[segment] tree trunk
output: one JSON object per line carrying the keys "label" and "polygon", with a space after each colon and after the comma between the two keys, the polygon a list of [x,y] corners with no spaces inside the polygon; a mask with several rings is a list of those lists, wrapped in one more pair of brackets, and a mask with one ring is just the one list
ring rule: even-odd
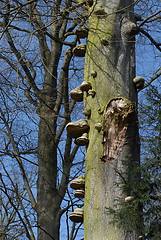
{"label": "tree trunk", "polygon": [[118,198],[124,199],[129,193],[124,193],[118,184],[120,180],[118,172],[126,172],[125,178],[132,182],[134,180],[128,175],[127,166],[122,162],[132,162],[139,161],[139,143],[137,121],[137,92],[133,82],[135,75],[135,48],[134,44],[135,40],[136,27],[134,15],[133,0],[107,0],[97,2],[90,8],[91,14],[89,20],[89,33],[87,41],[87,47],[85,63],[85,81],[89,81],[92,85],[93,95],[92,97],[91,92],[85,93],[84,100],[85,108],[91,108],[91,115],[89,119],[89,124],[90,128],[89,135],[89,143],[86,154],[86,181],[84,215],[84,232],[85,240],[99,240],[133,240],[138,239],[138,232],[134,230],[132,233],[128,233],[128,229],[123,229],[111,224],[112,216],[108,214],[108,207],[114,208],[114,200]]}
{"label": "tree trunk", "polygon": [[[38,171],[37,192],[37,206],[38,228],[38,240],[59,240],[60,218],[62,214],[61,203],[64,198],[69,180],[70,169],[72,165],[73,160],[78,148],[74,148],[72,152],[71,151],[72,139],[68,136],[66,140],[64,155],[62,151],[63,159],[63,164],[62,177],[59,186],[57,180],[58,175],[57,160],[57,149],[60,139],[62,133],[66,123],[70,120],[70,115],[73,109],[75,103],[72,103],[69,107],[68,84],[68,74],[70,61],[72,57],[72,52],[70,48],[66,50],[59,79],[59,88],[57,89],[58,80],[57,77],[57,68],[62,49],[59,43],[55,43],[55,46],[53,43],[53,54],[50,59],[49,66],[50,71],[46,74],[43,88],[41,91],[41,100],[38,107],[38,113],[40,117],[38,143],[38,163],[39,167]],[[66,117],[65,124],[63,120],[60,128],[57,123],[59,112],[62,105],[62,99],[64,99],[64,107],[65,111],[64,114]]]}
{"label": "tree trunk", "polygon": [[50,239],[59,240],[60,215],[60,201],[59,196],[57,190],[56,182],[57,178],[57,148],[54,139],[56,129],[55,128],[56,124],[53,117],[51,110],[47,110],[43,105],[40,109],[41,113],[41,117],[39,125],[39,153],[38,158],[39,162],[38,181],[37,200],[38,206],[37,204],[38,222],[38,239],[41,240],[45,239],[46,240],[52,240]]}

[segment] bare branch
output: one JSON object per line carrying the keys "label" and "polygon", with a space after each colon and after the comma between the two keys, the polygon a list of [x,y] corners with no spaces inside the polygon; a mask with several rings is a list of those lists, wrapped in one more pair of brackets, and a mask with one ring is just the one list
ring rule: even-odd
{"label": "bare branch", "polygon": [[21,216],[21,215],[18,210],[14,203],[13,202],[7,191],[7,189],[4,182],[2,178],[1,177],[1,181],[3,185],[4,189],[4,191],[1,187],[1,190],[4,192],[8,199],[10,203],[13,207],[17,213],[24,227],[26,232],[26,237],[27,235],[28,239],[32,240],[32,239],[28,231],[28,229],[26,225],[26,224]]}
{"label": "bare branch", "polygon": [[2,109],[0,109],[1,117],[3,120],[5,124],[6,128],[8,132],[8,137],[10,138],[15,154],[17,160],[20,168],[21,172],[24,182],[24,184],[28,193],[29,197],[30,198],[33,209],[37,208],[36,207],[36,201],[29,185],[29,184],[24,168],[23,164],[19,156],[19,152],[13,136],[11,132],[11,130],[8,124],[8,122],[7,122],[3,112]]}
{"label": "bare branch", "polygon": [[144,86],[144,88],[148,87],[151,83],[159,77],[161,76],[161,68],[157,69],[160,70],[159,73],[158,73],[147,82]]}
{"label": "bare branch", "polygon": [[156,48],[160,51],[161,51],[161,47],[160,46],[161,44],[156,42],[151,36],[150,34],[141,28],[140,27],[140,32],[144,34],[151,42],[153,44],[154,44]]}
{"label": "bare branch", "polygon": [[152,18],[161,12],[161,10],[158,11],[153,14],[149,16],[140,23],[138,27],[140,28],[142,26],[150,19]]}

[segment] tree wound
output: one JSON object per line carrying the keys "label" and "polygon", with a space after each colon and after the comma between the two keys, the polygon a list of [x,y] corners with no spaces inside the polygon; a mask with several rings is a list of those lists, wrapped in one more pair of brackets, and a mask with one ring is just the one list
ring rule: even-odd
{"label": "tree wound", "polygon": [[111,163],[118,157],[119,153],[125,142],[125,140],[128,124],[128,115],[134,111],[134,107],[132,103],[128,100],[126,100],[122,98],[117,98],[112,100],[111,100],[106,109],[106,111],[104,117],[104,134],[103,138],[104,152],[103,157],[100,159],[105,162]]}

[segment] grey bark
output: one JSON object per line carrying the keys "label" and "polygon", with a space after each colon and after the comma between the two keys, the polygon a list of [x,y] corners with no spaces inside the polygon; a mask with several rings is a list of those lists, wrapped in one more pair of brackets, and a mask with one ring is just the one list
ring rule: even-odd
{"label": "grey bark", "polygon": [[[126,172],[125,178],[131,181],[135,180],[128,175],[127,167],[123,166],[123,161],[127,161],[132,162],[139,161],[139,144],[137,120],[137,112],[135,111],[128,118],[126,124],[127,129],[124,141],[120,147],[116,146],[118,153],[111,161],[104,154],[105,151],[103,141],[106,134],[104,124],[105,114],[107,111],[107,107],[110,101],[120,98],[126,98],[137,107],[137,93],[133,81],[135,74],[135,35],[137,31],[134,17],[133,0],[126,1],[114,0],[116,1],[107,0],[94,3],[90,10],[91,14],[89,21],[89,33],[87,41],[87,48],[85,68],[85,81],[90,81],[92,85],[92,89],[97,93],[93,98],[87,94],[85,94],[84,106],[91,109],[91,115],[89,119],[89,124],[90,128],[89,135],[89,143],[86,154],[86,179],[85,200],[84,213],[85,211],[84,223],[85,240],[106,240],[134,240],[138,239],[138,232],[134,230],[131,234],[128,231],[128,227],[124,229],[119,228],[115,225],[110,224],[112,218],[108,213],[108,207],[114,207],[115,199],[119,198],[124,199],[127,193],[123,193],[121,187],[116,183],[120,183],[120,178],[117,172]],[[103,127],[100,132],[93,126],[100,121]],[[96,71],[97,75],[95,78],[91,76],[91,71]],[[98,8],[103,8],[104,12],[97,12]],[[116,131],[117,135],[120,133]],[[108,147],[111,148],[107,142]]]}
{"label": "grey bark", "polygon": [[[47,76],[45,81],[44,88],[41,93],[42,99],[39,108],[40,121],[39,126],[38,158],[39,162],[37,201],[38,225],[38,239],[52,239],[56,240],[59,239],[60,218],[62,214],[60,206],[62,200],[65,194],[67,186],[69,179],[69,175],[71,166],[74,156],[70,155],[72,141],[70,137],[67,138],[66,143],[64,155],[63,174],[61,183],[59,187],[57,185],[57,149],[60,137],[67,122],[70,121],[70,114],[73,109],[73,106],[69,106],[69,101],[68,97],[65,92],[67,91],[68,87],[66,83],[68,76],[68,71],[69,65],[72,55],[71,50],[67,50],[65,54],[64,61],[62,69],[59,80],[59,92],[57,97],[57,71],[55,70],[51,76]],[[61,106],[63,97],[65,98],[65,114],[66,118],[64,122],[62,122],[62,127],[61,132],[56,132],[58,114]],[[57,48],[60,51],[57,51],[58,56],[54,55],[52,60],[54,66],[57,66],[61,50]]]}

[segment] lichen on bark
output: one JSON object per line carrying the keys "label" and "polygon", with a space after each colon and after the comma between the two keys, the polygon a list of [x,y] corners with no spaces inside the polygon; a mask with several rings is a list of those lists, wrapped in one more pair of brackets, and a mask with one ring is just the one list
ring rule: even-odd
{"label": "lichen on bark", "polygon": [[[138,233],[134,231],[134,233],[130,234],[122,229],[111,225],[111,216],[108,215],[107,209],[114,206],[115,199],[120,198],[124,199],[126,195],[122,190],[119,184],[120,179],[117,172],[126,172],[124,161],[139,161],[139,148],[137,120],[137,111],[133,110],[135,105],[137,108],[137,93],[133,81],[135,74],[135,49],[134,45],[135,41],[134,32],[135,25],[133,4],[133,0],[127,0],[123,1],[117,0],[112,0],[99,1],[107,14],[101,16],[95,15],[91,7],[91,10],[88,25],[89,30],[85,60],[84,80],[90,82],[93,90],[96,92],[94,98],[84,92],[84,106],[91,109],[91,113],[88,122],[90,127],[89,134],[89,143],[86,154],[86,182],[85,187],[84,220],[84,239],[103,240],[134,240],[138,239]],[[117,107],[115,113],[108,122],[106,118],[108,112],[112,104],[118,102],[126,104],[120,113]],[[104,163],[101,159],[105,153],[105,147],[108,154],[116,159],[109,164],[106,158]],[[99,132],[94,126],[100,122],[104,128]],[[133,180],[127,171],[127,180],[132,181]],[[110,136],[109,131],[110,127],[114,134]],[[110,144],[106,141],[110,137]],[[93,78],[93,72],[96,73]],[[106,140],[104,145],[103,140]]]}

